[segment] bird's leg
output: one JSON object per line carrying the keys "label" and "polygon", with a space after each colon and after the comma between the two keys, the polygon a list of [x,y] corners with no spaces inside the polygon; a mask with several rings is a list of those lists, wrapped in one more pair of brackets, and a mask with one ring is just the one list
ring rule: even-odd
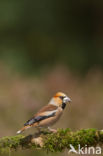
{"label": "bird's leg", "polygon": [[39,127],[41,126],[37,127],[38,133],[44,133],[45,131],[44,127]]}
{"label": "bird's leg", "polygon": [[36,127],[39,134],[40,132],[41,134],[41,127]]}
{"label": "bird's leg", "polygon": [[48,127],[48,130],[54,133],[58,132],[57,131],[56,129],[51,129],[53,128]]}

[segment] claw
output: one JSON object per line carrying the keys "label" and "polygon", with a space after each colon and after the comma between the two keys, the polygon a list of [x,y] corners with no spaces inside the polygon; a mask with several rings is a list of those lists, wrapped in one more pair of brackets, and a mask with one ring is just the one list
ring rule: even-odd
{"label": "claw", "polygon": [[48,127],[48,130],[54,133],[58,132],[57,131],[56,129],[51,129],[53,128]]}

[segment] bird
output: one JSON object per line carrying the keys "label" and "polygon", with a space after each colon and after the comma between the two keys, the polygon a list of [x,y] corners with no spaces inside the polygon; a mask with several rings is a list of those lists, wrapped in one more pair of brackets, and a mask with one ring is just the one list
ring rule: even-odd
{"label": "bird", "polygon": [[55,97],[52,97],[49,103],[38,111],[33,117],[29,119],[19,131],[17,131],[17,134],[19,134],[29,128],[34,127],[38,129],[39,131],[42,128],[48,128],[49,131],[55,132],[57,131],[49,127],[56,123],[56,121],[58,121],[63,112],[64,108],[65,110],[66,104],[71,102],[71,100],[67,95],[62,92],[58,92],[53,96]]}

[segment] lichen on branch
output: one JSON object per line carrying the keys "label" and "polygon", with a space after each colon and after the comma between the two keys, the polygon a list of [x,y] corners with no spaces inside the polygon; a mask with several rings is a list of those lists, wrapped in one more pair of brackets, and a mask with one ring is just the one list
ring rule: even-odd
{"label": "lichen on branch", "polygon": [[26,136],[22,135],[18,135],[10,137],[11,136],[0,138],[0,152],[4,152],[10,150],[25,149],[29,148],[36,149],[44,149],[47,151],[55,152],[57,151],[61,151],[65,149],[65,148],[69,149],[71,143],[76,149],[80,143],[81,147],[84,147],[86,144],[89,148],[90,146],[94,146],[94,147],[99,144],[101,147],[103,143],[103,131],[99,131],[95,129],[84,129],[74,132],[73,132],[69,129],[58,129],[56,133],[45,132],[37,133],[33,135]]}

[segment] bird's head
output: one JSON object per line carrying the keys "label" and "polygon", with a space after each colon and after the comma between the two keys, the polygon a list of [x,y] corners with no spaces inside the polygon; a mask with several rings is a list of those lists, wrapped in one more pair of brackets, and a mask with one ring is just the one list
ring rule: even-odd
{"label": "bird's head", "polygon": [[56,105],[54,106],[62,107],[64,109],[67,103],[71,102],[71,99],[65,94],[61,92],[57,92],[55,96],[50,100],[49,104]]}

